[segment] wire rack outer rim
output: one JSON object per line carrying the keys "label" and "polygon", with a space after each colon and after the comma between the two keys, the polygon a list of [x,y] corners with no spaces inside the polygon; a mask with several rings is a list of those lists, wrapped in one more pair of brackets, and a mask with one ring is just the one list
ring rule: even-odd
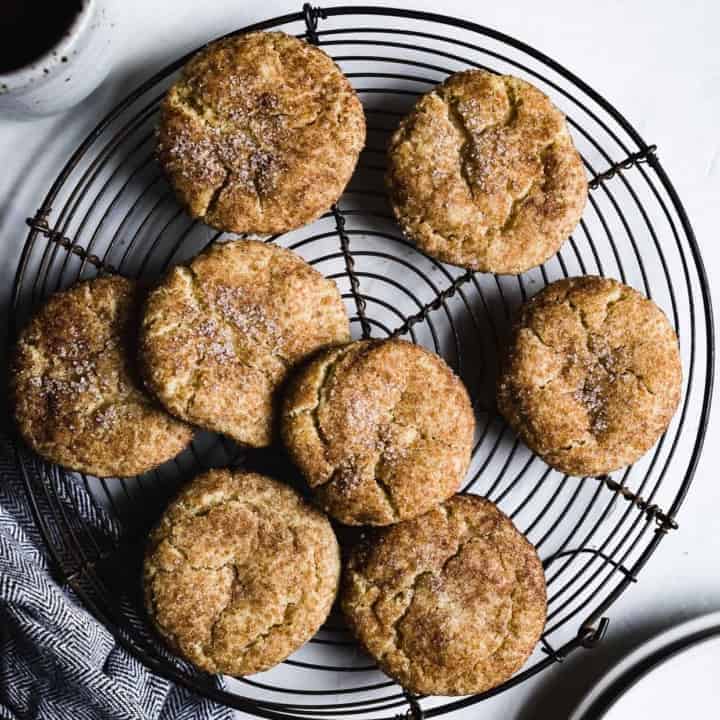
{"label": "wire rack outer rim", "polygon": [[[347,15],[369,15],[421,20],[462,28],[492,38],[530,55],[572,83],[605,110],[623,129],[637,146],[639,154],[644,154],[668,195],[687,239],[698,276],[706,322],[706,373],[705,390],[699,421],[700,428],[686,472],[673,502],[665,516],[672,521],[682,506],[695,473],[704,442],[712,397],[715,355],[714,321],[707,275],[694,232],[678,194],[658,158],[636,130],[617,109],[577,76],[553,59],[528,45],[499,31],[463,19],[409,9],[378,6],[355,6],[313,7],[306,4],[301,12],[291,13],[264,20],[227,33],[224,37],[305,20],[307,32],[313,32],[308,20]],[[577,635],[563,646],[548,653],[548,657],[503,685],[487,692],[420,711],[421,716],[432,717],[468,706],[518,684],[579,647],[594,647],[602,639],[608,622],[604,614],[628,586],[656,550],[667,528],[659,526],[644,551],[604,600],[581,624]],[[138,657],[156,673],[217,701],[265,718],[285,720],[294,716],[285,711],[275,712],[273,704],[233,695],[211,688],[201,690],[179,671],[155,657],[150,657],[129,638],[97,605],[80,585],[69,581],[85,604],[105,625],[119,644]],[[166,66],[131,92],[105,116],[71,155],[49,190],[34,218],[46,218],[59,191],[82,157],[110,124],[136,100],[165,77],[179,69],[199,48]],[[19,301],[20,284],[30,255],[40,230],[31,225],[20,259],[14,281],[9,325],[12,339],[17,331],[15,310]],[[17,448],[17,463],[22,467],[25,486],[41,535],[61,576],[68,579],[53,545],[33,494],[29,478]]]}

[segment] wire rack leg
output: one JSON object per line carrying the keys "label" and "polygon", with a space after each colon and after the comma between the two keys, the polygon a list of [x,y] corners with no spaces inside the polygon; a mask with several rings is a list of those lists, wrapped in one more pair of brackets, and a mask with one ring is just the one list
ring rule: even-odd
{"label": "wire rack leg", "polygon": [[395,338],[406,333],[418,323],[426,320],[430,313],[441,308],[445,300],[454,296],[461,286],[465,284],[472,279],[475,273],[470,269],[462,275],[458,277],[445,289],[438,293],[435,299],[425,305],[418,311],[414,314],[406,318],[406,320],[392,332],[391,337]]}
{"label": "wire rack leg", "polygon": [[106,263],[96,255],[88,253],[86,249],[69,238],[49,227],[48,216],[52,209],[48,207],[39,209],[34,216],[26,220],[27,225],[61,247],[69,253],[78,257],[95,267],[102,272],[110,274],[117,273],[117,269],[113,265]]}
{"label": "wire rack leg", "polygon": [[[357,315],[361,325],[362,336],[365,340],[371,336],[371,328],[366,315],[366,302],[360,291],[359,280],[355,271],[355,260],[350,249],[350,239],[345,229],[345,218],[336,203],[332,208],[332,213],[335,220],[337,233],[339,237],[346,270],[350,282],[351,292],[355,304]],[[306,2],[303,6],[303,16],[306,27],[306,35],[308,42],[316,45],[320,42],[317,32],[318,19],[328,17],[322,8],[314,7]]]}
{"label": "wire rack leg", "polygon": [[306,28],[306,36],[309,42],[316,45],[320,42],[317,33],[318,20],[321,18],[325,18],[328,16],[322,8],[312,6],[310,3],[304,3],[302,10]]}
{"label": "wire rack leg", "polygon": [[657,145],[650,145],[638,152],[631,154],[627,158],[612,165],[605,171],[597,175],[588,183],[588,187],[592,190],[599,188],[604,181],[614,178],[623,170],[627,170],[635,166],[649,161],[650,156],[654,154],[657,149]]}
{"label": "wire rack leg", "polygon": [[407,700],[409,707],[407,711],[400,715],[396,716],[397,720],[424,720],[425,716],[424,712],[419,702],[419,696],[416,696],[405,690],[403,690],[403,694]]}
{"label": "wire rack leg", "polygon": [[667,533],[670,530],[678,529],[679,526],[676,520],[663,510],[656,504],[652,504],[620,483],[614,480],[609,476],[605,475],[598,478],[607,488],[613,492],[617,492],[626,500],[643,512],[649,520],[654,520],[657,526],[657,532]]}
{"label": "wire rack leg", "polygon": [[365,340],[371,336],[371,329],[366,313],[366,301],[360,292],[359,281],[355,268],[355,261],[350,248],[350,239],[345,229],[345,219],[338,207],[334,204],[332,211],[336,224],[337,233],[340,239],[342,253],[344,258],[345,266],[350,283],[351,291],[362,330],[362,336]]}

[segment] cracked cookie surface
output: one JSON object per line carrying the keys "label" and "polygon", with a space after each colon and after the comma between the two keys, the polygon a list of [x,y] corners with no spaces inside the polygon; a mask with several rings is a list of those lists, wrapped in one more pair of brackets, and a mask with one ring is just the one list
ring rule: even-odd
{"label": "cracked cookie surface", "polygon": [[240,676],[266,670],[285,659],[313,636],[328,616],[336,595],[340,571],[340,549],[328,520],[286,485],[260,474],[212,470],[194,479],[173,501],[150,536],[144,567],[144,590],[147,611],[156,628],[171,647],[204,671]]}
{"label": "cracked cookie surface", "polygon": [[667,427],[677,407],[681,394],[682,372],[677,337],[660,307],[632,288],[611,279],[587,276],[557,281],[540,292],[522,307],[515,323],[498,384],[498,408],[527,445],[553,467],[569,475],[590,476],[603,474],[633,463],[652,447]]}
{"label": "cracked cookie surface", "polygon": [[258,32],[215,41],[192,58],[163,101],[158,137],[157,156],[177,195],[190,214],[217,228],[238,233],[278,233],[302,226],[320,216],[339,198],[352,174],[365,139],[365,121],[362,105],[346,77],[324,52],[303,41],[280,32]]}
{"label": "cracked cookie surface", "polygon": [[543,568],[534,548],[493,503],[474,495],[456,495],[422,516],[376,532],[355,548],[345,569],[341,599],[342,608],[355,635],[388,675],[413,692],[440,695],[462,695],[483,692],[504,682],[522,666],[540,638],[546,617],[546,594]]}
{"label": "cracked cookie surface", "polygon": [[421,514],[456,491],[470,463],[476,421],[466,387],[439,356],[409,342],[395,341],[360,341],[320,353],[290,381],[281,416],[281,434],[292,459],[299,466],[320,505],[340,522],[350,525],[386,525]]}
{"label": "cracked cookie surface", "polygon": [[180,453],[192,439],[192,428],[171,417],[144,392],[135,371],[136,334],[139,296],[134,283],[121,277],[107,277],[79,283],[68,290],[53,295],[22,331],[15,349],[11,374],[11,396],[18,427],[27,444],[48,460],[78,471],[102,477],[136,475],[151,469]]}
{"label": "cracked cookie surface", "polygon": [[518,274],[545,262],[558,250],[580,220],[587,197],[587,184],[581,158],[575,149],[563,115],[539,89],[515,77],[494,75],[478,69],[455,74],[420,99],[413,110],[401,123],[390,142],[387,182],[394,211],[404,233],[426,253],[446,262],[481,271]]}
{"label": "cracked cookie surface", "polygon": [[171,413],[201,427],[225,434],[242,444],[261,448],[271,444],[276,401],[275,393],[286,377],[289,367],[317,349],[349,340],[349,323],[341,296],[334,282],[323,277],[296,254],[275,244],[240,240],[212,246],[185,266],[176,266],[149,296],[143,314],[140,342],[141,367],[148,387]]}

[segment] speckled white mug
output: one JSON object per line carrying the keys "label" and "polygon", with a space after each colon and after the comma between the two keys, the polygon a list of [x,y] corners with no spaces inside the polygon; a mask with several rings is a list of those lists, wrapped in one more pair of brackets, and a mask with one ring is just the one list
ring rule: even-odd
{"label": "speckled white mug", "polygon": [[107,11],[106,0],[83,0],[82,6],[69,28],[48,51],[21,68],[0,74],[0,117],[19,119],[55,114],[74,106],[92,92],[105,78],[110,68],[110,55],[113,26]]}

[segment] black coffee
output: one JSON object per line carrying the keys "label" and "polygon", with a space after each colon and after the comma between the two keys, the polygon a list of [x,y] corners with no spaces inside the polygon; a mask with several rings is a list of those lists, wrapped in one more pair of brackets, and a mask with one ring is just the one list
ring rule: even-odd
{"label": "black coffee", "polygon": [[0,0],[0,73],[16,70],[31,63],[52,48],[69,29],[83,5],[83,0]]}

